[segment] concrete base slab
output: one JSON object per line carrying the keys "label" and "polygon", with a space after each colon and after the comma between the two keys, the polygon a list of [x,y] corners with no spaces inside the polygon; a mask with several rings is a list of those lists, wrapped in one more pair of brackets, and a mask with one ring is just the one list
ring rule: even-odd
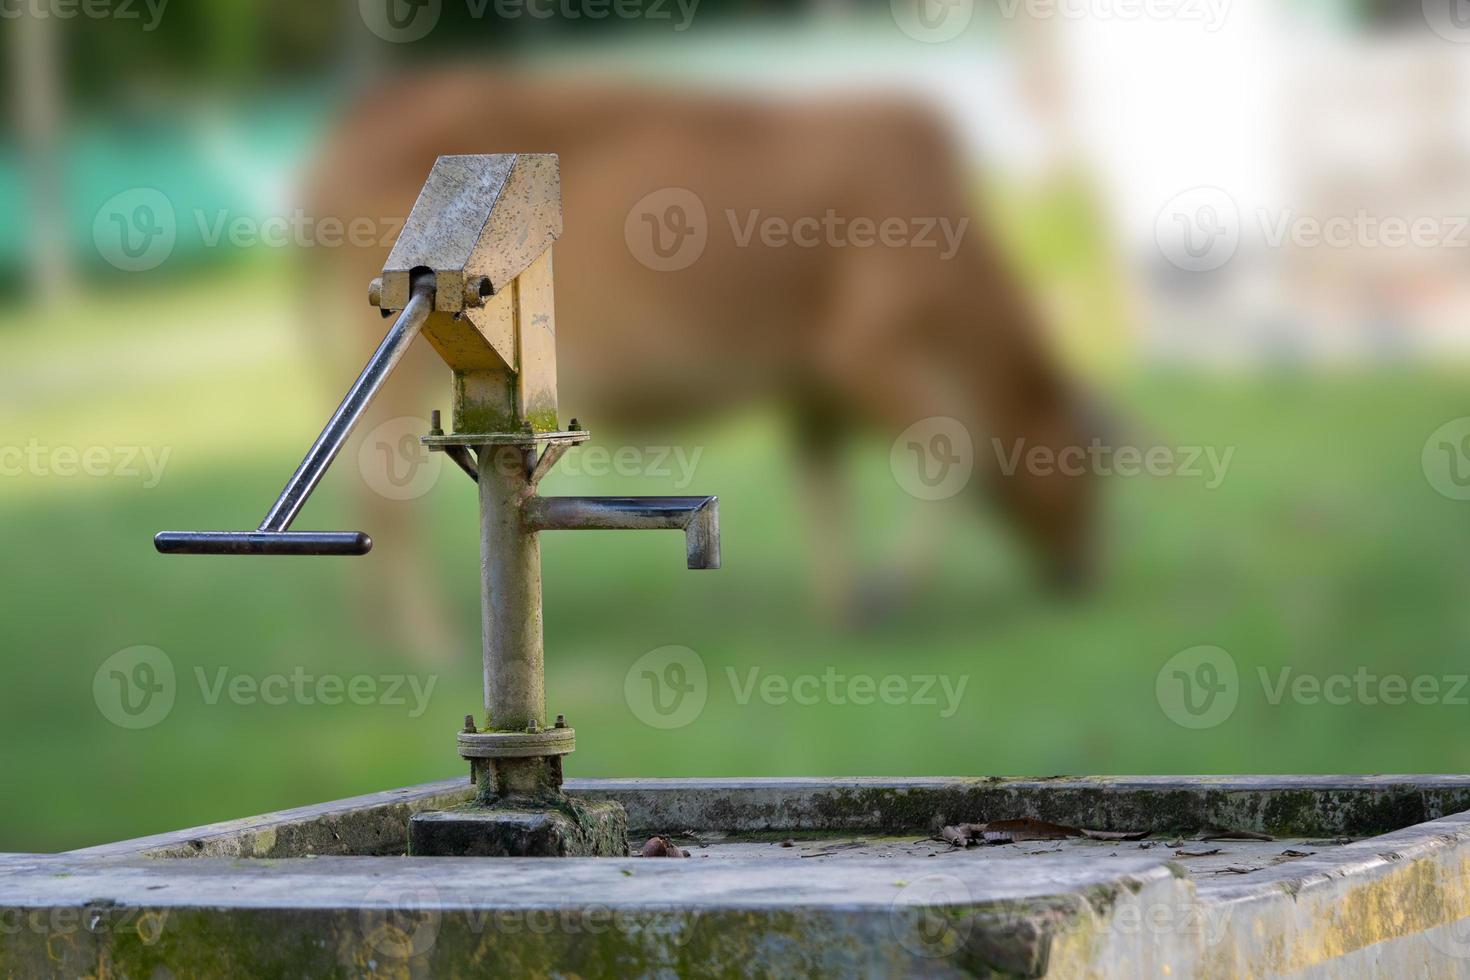
{"label": "concrete base slab", "polygon": [[503,803],[487,805],[471,802],[447,810],[420,812],[409,818],[408,853],[417,857],[618,857],[627,856],[627,815],[621,804],[610,800],[590,802],[568,798],[559,805],[538,807],[529,804]]}
{"label": "concrete base slab", "polygon": [[[823,779],[571,781],[579,798],[625,804],[637,845],[648,832],[668,834],[693,851],[693,860],[402,857],[415,813],[463,804],[473,791],[465,780],[426,785],[57,855],[0,855],[0,976],[327,975],[366,976],[456,975],[957,977],[1002,975],[1071,977],[1470,976],[1470,811],[1470,776],[1266,777],[1072,777],[1057,779]],[[1065,840],[949,850],[929,836],[944,824],[1029,817],[1100,830],[1148,831],[1140,841]],[[1275,838],[1192,842],[1222,829]]]}

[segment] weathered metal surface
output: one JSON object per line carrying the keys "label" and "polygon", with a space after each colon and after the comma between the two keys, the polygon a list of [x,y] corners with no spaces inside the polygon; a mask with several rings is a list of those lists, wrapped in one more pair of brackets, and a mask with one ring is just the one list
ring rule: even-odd
{"label": "weathered metal surface", "polygon": [[490,445],[507,446],[560,446],[565,448],[588,441],[590,434],[588,430],[535,432],[521,430],[505,432],[457,432],[450,434],[429,435],[421,439],[421,443],[433,451],[441,451],[455,446],[477,448]]}
{"label": "weathered metal surface", "polygon": [[466,758],[518,758],[567,754],[575,750],[575,730],[569,727],[556,728],[552,727],[534,733],[505,731],[461,732],[457,737],[459,754]]}
{"label": "weathered metal surface", "polygon": [[381,306],[398,310],[406,299],[408,275],[416,268],[427,268],[442,276],[443,290],[435,309],[452,314],[465,309],[466,284],[482,277],[489,282],[482,295],[498,294],[545,252],[562,233],[559,163],[554,154],[496,154],[438,157],[383,269]]}
{"label": "weathered metal surface", "polygon": [[719,569],[721,560],[717,497],[538,497],[527,500],[525,510],[528,526],[537,531],[568,530],[642,530],[673,529],[685,531],[686,537],[687,568],[692,569]]}
{"label": "weathered metal surface", "polygon": [[529,725],[546,722],[540,552],[538,540],[524,528],[520,509],[531,492],[528,477],[534,462],[530,449],[516,446],[483,446],[478,459],[481,533],[483,636],[486,729],[524,731]]}
{"label": "weathered metal surface", "polygon": [[[410,809],[466,798],[465,782],[436,784],[55,856],[0,855],[0,975],[106,975],[120,976],[249,974],[407,976],[484,972],[619,976],[704,975],[1136,977],[1379,976],[1454,977],[1470,973],[1470,813],[1434,818],[1435,810],[1470,807],[1470,776],[1090,778],[1051,779],[570,780],[567,787],[586,797],[625,800],[635,823],[674,815],[712,820],[687,828],[702,832],[732,822],[925,827],[952,819],[1026,815],[1095,826],[1097,818],[1148,815],[1161,827],[1181,819],[1276,831],[1310,823],[1317,833],[1363,834],[1394,815],[1421,817],[1415,825],[1346,843],[1223,843],[1248,873],[1191,860],[1191,871],[1170,860],[1172,849],[1129,842],[983,848],[919,857],[911,836],[848,852],[825,845],[732,844],[732,853],[675,860],[609,858],[556,860],[334,857],[264,861],[152,860],[150,854],[302,854],[333,839],[323,830],[379,827],[388,813],[406,835]],[[1270,864],[1271,849],[1289,845],[1312,853]]]}

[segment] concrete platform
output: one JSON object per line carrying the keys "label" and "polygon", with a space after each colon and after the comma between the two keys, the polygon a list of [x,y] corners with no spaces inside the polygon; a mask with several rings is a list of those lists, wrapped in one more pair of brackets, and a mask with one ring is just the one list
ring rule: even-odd
{"label": "concrete platform", "polygon": [[[0,855],[0,976],[322,975],[839,976],[1470,976],[1470,813],[1470,776],[831,780],[569,780],[572,793],[621,801],[638,833],[671,833],[692,851],[691,859],[410,858],[401,856],[410,813],[467,799],[467,781],[437,783],[56,855]],[[1152,832],[1143,841],[1040,841],[952,850],[928,838],[942,824],[1020,816],[1094,828]],[[1186,841],[1189,830],[1207,825],[1272,834],[1277,840]],[[1193,858],[1178,850],[1220,851]]]}

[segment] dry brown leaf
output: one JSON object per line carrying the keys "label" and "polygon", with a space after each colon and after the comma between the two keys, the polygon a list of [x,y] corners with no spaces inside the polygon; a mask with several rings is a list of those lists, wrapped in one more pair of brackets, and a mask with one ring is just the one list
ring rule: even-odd
{"label": "dry brown leaf", "polygon": [[1246,830],[1233,830],[1216,826],[1211,826],[1203,829],[1196,839],[1203,841],[1230,840],[1274,841],[1272,835]]}
{"label": "dry brown leaf", "polygon": [[1036,840],[1056,840],[1079,836],[1084,833],[1076,828],[1027,817],[1013,819],[992,821],[983,825],[985,831],[1009,834],[1013,841]]}
{"label": "dry brown leaf", "polygon": [[1214,855],[1222,853],[1220,848],[1200,850],[1193,850],[1181,849],[1174,852],[1176,857],[1202,857]]}
{"label": "dry brown leaf", "polygon": [[1149,831],[1121,831],[1093,830],[1082,828],[1080,834],[1089,839],[1104,841],[1129,841],[1140,840],[1148,835]]}
{"label": "dry brown leaf", "polygon": [[668,837],[660,836],[650,837],[642,849],[641,856],[646,858],[659,857],[668,857],[685,858],[689,857],[689,853],[672,842]]}

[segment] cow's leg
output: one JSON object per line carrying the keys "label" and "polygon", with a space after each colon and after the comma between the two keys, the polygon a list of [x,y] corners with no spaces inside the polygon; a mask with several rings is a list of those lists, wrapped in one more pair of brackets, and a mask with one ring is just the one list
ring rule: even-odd
{"label": "cow's leg", "polygon": [[848,427],[829,402],[809,395],[797,399],[792,415],[799,494],[808,554],[807,561],[811,592],[820,615],[838,626],[851,623],[855,605],[857,548],[850,488],[842,470]]}

